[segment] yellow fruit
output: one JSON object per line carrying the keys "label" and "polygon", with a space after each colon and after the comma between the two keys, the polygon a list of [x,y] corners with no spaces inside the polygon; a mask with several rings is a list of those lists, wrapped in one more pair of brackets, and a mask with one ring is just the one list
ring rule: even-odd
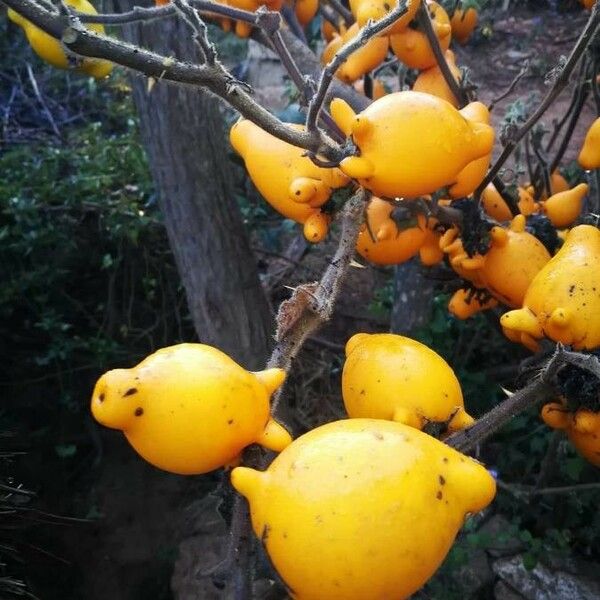
{"label": "yellow fruit", "polygon": [[[435,56],[425,33],[418,28],[408,27],[401,32],[390,36],[390,43],[393,51],[404,64],[411,68],[422,70],[429,69],[437,64]],[[427,5],[431,15],[433,28],[441,47],[444,52],[448,49],[451,39],[451,29],[450,20],[445,10],[437,2],[427,1]]]}
{"label": "yellow fruit", "polygon": [[[421,72],[418,76],[413,86],[413,91],[427,93],[443,99],[458,108],[459,104],[458,100],[454,95],[446,82],[441,70],[437,64],[436,65]],[[451,50],[446,50],[445,55],[446,61],[455,80],[460,83],[461,73],[456,65],[454,54]]]}
{"label": "yellow fruit", "polygon": [[[268,133],[250,121],[241,119],[230,130],[230,139],[233,147],[243,158],[249,175],[258,190],[270,205],[282,215],[304,225],[311,216],[321,213],[319,208],[328,200],[333,190],[347,184],[349,180],[338,168],[327,169],[316,166],[308,157],[304,156],[304,150],[282,141]],[[323,223],[323,216],[313,218],[310,228],[313,233],[318,220]],[[303,131],[304,126],[291,124],[288,126]]]}
{"label": "yellow fruit", "polygon": [[537,211],[538,206],[535,202],[533,195],[529,191],[522,187],[518,187],[518,192],[519,195],[518,206],[521,214],[525,216],[529,216]]}
{"label": "yellow fruit", "polygon": [[458,173],[469,163],[490,153],[495,133],[489,125],[468,120],[450,104],[431,95],[410,91],[403,91],[388,95],[374,102],[359,114],[355,114],[346,102],[338,98],[334,99],[331,104],[332,117],[344,133],[352,138],[361,155],[346,157],[339,165],[342,171],[378,196],[391,198],[423,196],[455,181]]}
{"label": "yellow fruit", "polygon": [[[388,14],[398,4],[398,0],[349,0],[350,9],[360,27],[364,27],[370,19],[374,21],[380,20]],[[385,34],[395,33],[400,32],[406,29],[415,16],[417,11],[421,4],[421,0],[407,0],[407,12],[401,17],[390,27],[386,29]]]}
{"label": "yellow fruit", "polygon": [[345,23],[341,17],[338,21],[337,29],[331,22],[324,18],[322,19],[321,30],[323,39],[327,42],[329,42],[333,39],[335,35],[341,36],[346,30]]}
{"label": "yellow fruit", "polygon": [[506,331],[510,332],[511,339],[516,339],[531,348],[538,348],[535,340],[546,336],[557,342],[571,345],[578,350],[592,350],[600,346],[600,268],[600,231],[591,225],[580,225],[570,230],[563,245],[557,254],[543,267],[533,280],[526,293],[522,309],[510,311],[501,317],[501,324]]}
{"label": "yellow fruit", "polygon": [[493,184],[489,183],[482,192],[481,199],[483,207],[486,213],[494,219],[500,222],[508,221],[512,219],[512,214],[508,206]]}
{"label": "yellow fruit", "polygon": [[231,476],[232,485],[249,500],[253,527],[277,571],[295,600],[401,600],[416,592],[435,572],[448,552],[468,513],[478,512],[487,506],[495,496],[495,481],[483,466],[424,433],[399,423],[369,419],[352,419],[323,425],[298,438],[263,473],[243,466],[233,469]]}
{"label": "yellow fruit", "polygon": [[581,167],[587,170],[598,169],[600,168],[600,116],[592,124],[586,135],[583,146],[578,157],[578,161]]}
{"label": "yellow fruit", "polygon": [[[383,37],[376,37],[371,39],[357,50],[350,55],[348,59],[344,62],[336,72],[336,76],[343,81],[348,83],[352,83],[381,64],[385,58],[387,54],[389,43],[387,38]],[[333,39],[325,48],[321,57],[321,61],[324,65],[330,62],[341,47],[361,33],[356,23],[341,35],[334,35]]]}
{"label": "yellow fruit", "polygon": [[568,181],[557,171],[555,171],[550,175],[551,182],[552,194],[554,194],[565,191],[569,190],[570,188]]}
{"label": "yellow fruit", "polygon": [[331,221],[331,216],[320,211],[316,211],[307,218],[304,224],[303,232],[306,239],[312,243],[317,243],[323,240],[327,235]]}
{"label": "yellow fruit", "polygon": [[350,418],[362,417],[392,420],[420,429],[429,423],[448,423],[448,431],[454,431],[472,425],[474,421],[465,411],[460,384],[453,371],[443,358],[423,344],[409,338],[393,334],[371,334],[358,333],[346,343],[346,357],[342,378],[342,393],[345,406]]}
{"label": "yellow fruit", "polygon": [[319,0],[295,0],[295,13],[298,20],[301,25],[305,26],[309,24],[316,15],[319,7]]}
{"label": "yellow fruit", "polygon": [[[98,79],[104,78],[109,75],[112,70],[112,62],[100,59],[78,57],[74,55],[67,56],[59,41],[31,23],[15,11],[9,7],[8,17],[22,28],[31,47],[38,56],[48,63],[57,68],[64,69],[74,68],[78,71]],[[87,0],[66,0],[67,5],[82,13],[95,15],[97,12],[93,5]],[[86,29],[101,34],[105,33],[104,27],[100,24],[87,24]]]}
{"label": "yellow fruit", "polygon": [[469,8],[465,11],[457,7],[451,19],[452,34],[455,39],[462,45],[466,44],[477,24],[478,20],[478,12],[473,8]]}
{"label": "yellow fruit", "polygon": [[203,344],[181,344],[159,350],[131,369],[118,369],[107,372],[97,382],[92,396],[91,409],[96,420],[107,427],[122,430],[131,445],[146,460],[157,467],[177,474],[196,474],[205,473],[226,465],[235,460],[246,446],[256,442],[272,450],[280,451],[292,441],[286,430],[270,418],[269,397],[283,382],[286,373],[280,369],[270,369],[256,373],[248,372],[221,351]]}
{"label": "yellow fruit", "polygon": [[583,205],[583,201],[588,191],[588,185],[583,183],[570,190],[555,193],[542,204],[542,208],[554,227],[563,228],[572,224],[580,215]]}
{"label": "yellow fruit", "polygon": [[456,227],[452,227],[445,232],[440,238],[439,243],[440,248],[444,253],[448,255],[448,261],[453,270],[462,278],[472,283],[475,288],[484,288],[480,270],[484,260],[483,256],[479,254],[470,257],[465,250],[462,241],[459,236],[459,232]]}
{"label": "yellow fruit", "polygon": [[496,307],[499,303],[496,299],[490,296],[483,304],[471,290],[466,290],[461,288],[454,293],[448,304],[448,309],[450,313],[459,319],[465,320],[480,312]]}
{"label": "yellow fruit", "polygon": [[[425,220],[422,216],[419,223],[416,218],[403,227],[398,225],[391,217],[395,205],[373,196],[368,206],[365,222],[361,228],[356,245],[357,252],[364,258],[376,264],[385,265],[399,264],[408,260],[418,252],[425,239]],[[402,202],[396,202],[396,206],[400,206]]]}
{"label": "yellow fruit", "polygon": [[490,247],[484,258],[484,262],[480,270],[480,274],[485,287],[494,297],[510,307],[521,307],[526,293],[533,279],[549,261],[551,257],[544,245],[534,236],[525,230],[525,219],[524,215],[519,215],[512,220],[509,228],[495,227],[490,231],[491,241]]}
{"label": "yellow fruit", "polygon": [[[469,163],[456,177],[455,183],[449,189],[449,193],[451,198],[455,199],[469,196],[474,192],[483,180],[488,170],[492,155],[491,149],[488,154]],[[487,106],[480,102],[472,102],[462,109],[461,113],[464,117],[473,122],[490,125],[490,114]]]}
{"label": "yellow fruit", "polygon": [[[283,0],[215,0],[217,3],[230,6],[251,12],[254,12],[263,6],[272,11],[279,11],[283,4]],[[227,18],[220,17],[219,20],[224,31],[229,32],[232,28],[232,24],[234,24],[234,30],[237,36],[241,38],[247,38],[250,34],[252,30],[252,25],[248,23],[240,21],[233,21]]]}
{"label": "yellow fruit", "polygon": [[569,412],[564,403],[548,403],[543,407],[541,415],[546,424],[552,428],[565,430],[570,441],[580,454],[593,465],[600,467],[600,413],[596,413],[586,409],[579,409],[575,413]]}
{"label": "yellow fruit", "polygon": [[[372,99],[376,100],[384,96],[388,93],[385,88],[382,82],[378,79],[372,79]],[[360,80],[355,82],[353,88],[358,92],[365,95],[364,86],[364,80]]]}

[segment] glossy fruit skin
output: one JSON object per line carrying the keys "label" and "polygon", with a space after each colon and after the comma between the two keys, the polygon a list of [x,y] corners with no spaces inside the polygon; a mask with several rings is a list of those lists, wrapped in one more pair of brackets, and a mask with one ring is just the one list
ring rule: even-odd
{"label": "glossy fruit skin", "polygon": [[324,240],[328,233],[331,220],[331,216],[320,211],[316,211],[309,216],[304,223],[303,232],[306,240],[312,243],[317,243]]}
{"label": "glossy fruit skin", "polygon": [[248,372],[221,351],[203,344],[182,344],[158,350],[131,369],[115,369],[104,374],[97,382],[92,396],[91,409],[96,420],[107,427],[122,430],[131,445],[146,460],[160,469],[183,475],[206,473],[226,465],[237,459],[244,448],[254,442],[279,452],[292,441],[285,429],[270,418],[269,397],[284,381],[285,373],[282,369],[271,369],[257,373]]}
{"label": "glossy fruit skin", "polygon": [[364,258],[376,264],[385,265],[401,264],[417,254],[425,239],[425,219],[422,217],[407,225],[399,228],[391,217],[394,208],[393,204],[373,196],[367,208],[365,221],[360,230],[356,246],[357,252]]}
{"label": "glossy fruit skin", "polygon": [[493,129],[486,124],[469,121],[449,103],[428,94],[410,91],[403,91],[388,95],[374,102],[359,114],[355,114],[346,102],[338,98],[334,99],[331,104],[332,117],[344,133],[352,138],[361,154],[345,158],[340,165],[341,170],[378,196],[391,198],[400,197],[412,198],[425,195],[454,182],[458,173],[471,161],[486,155],[491,151],[494,137]]}
{"label": "glossy fruit skin", "polygon": [[299,23],[303,26],[307,26],[317,14],[319,6],[319,0],[296,0],[294,8],[295,9],[295,13]]}
{"label": "glossy fruit skin", "polygon": [[512,307],[521,307],[526,293],[534,278],[549,261],[551,257],[544,245],[534,236],[525,230],[526,223],[524,215],[518,215],[512,220],[509,228],[495,227],[490,231],[491,241],[490,248],[484,257],[484,263],[480,271],[483,282],[487,290],[497,299],[507,306]]}
{"label": "glossy fruit skin", "polygon": [[461,320],[465,320],[480,312],[496,307],[499,303],[495,298],[491,297],[485,302],[481,303],[475,296],[469,297],[471,295],[469,291],[462,288],[455,292],[449,302],[448,307],[449,313]]}
{"label": "glossy fruit skin", "polygon": [[[384,37],[376,37],[371,39],[359,49],[352,53],[348,59],[342,64],[336,72],[336,77],[347,83],[352,83],[381,64],[386,57],[389,45],[388,39]],[[360,34],[358,24],[354,23],[350,28],[341,35],[334,34],[332,41],[326,46],[321,57],[321,62],[325,65],[331,61],[339,49],[345,44]]]}
{"label": "glossy fruit skin", "polygon": [[[482,157],[470,162],[464,169],[457,174],[455,182],[449,189],[450,198],[455,199],[470,196],[478,187],[483,180],[488,170],[492,156],[492,151]],[[490,114],[487,106],[480,102],[472,102],[461,110],[461,114],[467,119],[472,122],[490,125]]]}
{"label": "glossy fruit skin", "polygon": [[461,45],[465,45],[476,27],[478,20],[478,13],[474,8],[470,8],[465,11],[457,7],[451,19],[452,35]]}
{"label": "glossy fruit skin", "polygon": [[342,376],[342,395],[347,412],[351,418],[371,418],[393,420],[421,430],[429,422],[443,423],[448,422],[448,431],[455,431],[474,424],[472,417],[466,413],[460,384],[453,371],[443,358],[423,344],[410,338],[393,334],[372,334],[358,333],[346,343],[346,359]]}
{"label": "glossy fruit skin", "polygon": [[[283,0],[215,0],[220,4],[226,5],[251,12],[254,12],[263,6],[272,11],[279,11],[283,4]],[[233,21],[227,18],[219,18],[223,31],[229,32],[233,29],[236,35],[241,38],[247,38],[250,34],[252,30],[252,25],[248,23],[240,21]]]}
{"label": "glossy fruit skin", "polygon": [[[303,224],[315,214],[321,214],[320,207],[329,199],[333,190],[347,184],[349,180],[338,168],[327,169],[316,166],[308,157],[304,156],[304,150],[282,141],[268,133],[250,121],[242,119],[233,126],[230,132],[230,140],[234,148],[243,158],[249,175],[260,193],[273,208],[286,217]],[[314,217],[309,227],[316,227],[317,220],[321,223],[325,220],[320,217]],[[299,131],[305,129],[302,125],[288,124]]]}
{"label": "glossy fruit skin", "polygon": [[488,215],[500,222],[508,221],[512,219],[512,214],[508,206],[500,194],[492,183],[489,183],[483,191],[481,197],[483,208]]}
{"label": "glossy fruit skin", "polygon": [[586,135],[582,149],[578,157],[578,161],[581,167],[586,170],[599,169],[600,167],[600,117],[598,117],[592,124]]}
{"label": "glossy fruit skin", "polygon": [[323,18],[321,26],[321,31],[323,39],[327,42],[331,42],[335,35],[342,35],[346,30],[346,26],[342,18],[339,18],[337,28],[330,22],[327,19]]}
{"label": "glossy fruit skin", "polygon": [[579,216],[583,207],[583,202],[588,190],[588,184],[582,183],[569,190],[556,193],[542,203],[542,210],[549,218],[553,226],[559,228],[564,228],[572,225]]}
{"label": "glossy fruit skin", "polygon": [[[384,17],[398,4],[398,0],[389,2],[386,0],[349,0],[350,9],[360,28],[364,27],[370,19],[374,21],[380,20]],[[395,22],[392,26],[385,30],[384,34],[396,33],[404,31],[415,16],[417,11],[421,4],[421,0],[408,0],[407,5],[407,12]]]}
{"label": "glossy fruit skin", "polygon": [[323,425],[298,438],[263,472],[243,467],[234,468],[231,477],[233,486],[250,501],[252,527],[295,600],[402,600],[418,590],[434,573],[448,552],[467,514],[480,511],[491,502],[495,494],[495,481],[483,466],[424,433],[399,423],[369,419],[351,419]]}
{"label": "glossy fruit skin", "polygon": [[[437,64],[436,65],[421,72],[416,79],[412,89],[417,92],[427,93],[443,99],[458,108],[459,103],[446,82],[441,70]],[[445,55],[446,61],[455,80],[459,82],[461,78],[461,73],[456,65],[454,53],[450,50],[446,50]]]}
{"label": "glossy fruit skin", "polygon": [[[390,44],[394,53],[404,64],[411,68],[423,70],[436,66],[437,62],[426,35],[420,29],[406,28],[401,32],[390,36]],[[451,39],[451,29],[450,20],[445,10],[437,2],[427,1],[427,5],[432,16],[432,24],[441,48],[444,53],[449,47]]]}
{"label": "glossy fruit skin", "polygon": [[[77,57],[68,58],[59,41],[42,30],[13,10],[9,8],[7,13],[9,18],[22,28],[33,51],[42,59],[56,68],[69,69],[74,67],[78,71],[98,79],[106,78],[112,70],[112,62],[100,59]],[[67,5],[82,13],[95,15],[97,12],[93,5],[87,0],[66,0]],[[105,33],[104,27],[100,24],[86,24],[85,27],[91,31],[101,34]]]}
{"label": "glossy fruit skin", "polygon": [[536,340],[545,336],[557,342],[573,346],[577,350],[592,350],[600,346],[600,268],[600,231],[591,225],[579,225],[570,230],[561,249],[540,271],[533,280],[526,293],[522,309],[510,311],[501,317],[501,324],[511,339],[520,341],[532,349],[538,348]]}
{"label": "glossy fruit skin", "polygon": [[541,416],[545,423],[552,428],[564,430],[572,444],[585,459],[596,467],[600,467],[600,413],[596,413],[586,409],[580,409],[575,412],[569,412],[564,402],[547,403],[542,409]]}

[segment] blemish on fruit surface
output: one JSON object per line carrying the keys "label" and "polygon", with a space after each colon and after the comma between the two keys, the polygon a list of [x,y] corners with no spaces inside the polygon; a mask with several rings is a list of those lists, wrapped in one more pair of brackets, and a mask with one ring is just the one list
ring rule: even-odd
{"label": "blemish on fruit surface", "polygon": [[143,408],[141,407],[137,407],[134,412],[134,415],[137,417],[142,416],[144,412]]}
{"label": "blemish on fruit surface", "polygon": [[133,395],[137,393],[138,392],[137,388],[129,388],[123,395],[123,397],[125,397]]}

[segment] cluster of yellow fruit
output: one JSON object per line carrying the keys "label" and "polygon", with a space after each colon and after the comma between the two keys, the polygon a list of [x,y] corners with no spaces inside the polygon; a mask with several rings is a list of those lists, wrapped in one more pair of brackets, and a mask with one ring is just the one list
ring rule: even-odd
{"label": "cluster of yellow fruit", "polygon": [[[406,91],[383,96],[357,115],[343,99],[333,99],[330,111],[335,122],[356,148],[355,153],[342,160],[338,168],[317,168],[301,149],[283,142],[246,120],[235,123],[230,134],[232,145],[244,160],[250,177],[263,196],[278,212],[304,225],[306,238],[315,243],[326,236],[329,218],[321,209],[335,188],[347,185],[351,178],[378,197],[411,199],[426,196],[447,185],[452,198],[472,193],[485,175],[493,148],[494,132],[488,123],[489,114],[484,105],[478,102],[472,103],[460,111],[446,101],[425,93]],[[432,245],[431,224],[421,224],[422,236],[415,232],[405,237],[410,247],[405,247],[388,222],[380,232],[379,223],[385,215],[381,203],[374,202],[370,207],[377,225],[370,231],[383,242],[390,241],[389,246],[398,246],[399,259],[382,258],[383,265],[406,260],[420,249],[419,245],[414,248],[417,238]],[[371,252],[369,258],[377,263],[376,252]],[[388,250],[382,250],[381,255],[388,255]],[[301,129],[300,125],[289,125]]]}
{"label": "cluster of yellow fruit", "polygon": [[[383,63],[390,47],[395,55],[408,67],[421,71],[414,84],[413,90],[432,94],[444,99],[458,107],[458,102],[448,86],[426,35],[415,18],[422,3],[421,0],[408,0],[406,13],[378,37],[371,38],[367,43],[350,55],[344,64],[340,66],[336,74],[339,79],[348,83],[353,83]],[[425,0],[431,19],[433,31],[437,38],[453,75],[458,83],[461,74],[455,63],[454,54],[448,49],[453,35],[462,44],[466,43],[477,24],[478,14],[472,7],[465,10],[457,7],[451,19],[442,6],[432,0]],[[348,29],[343,22],[339,22],[337,30],[328,22],[324,22],[322,29],[323,37],[328,43],[320,57],[323,64],[328,64],[342,46],[357,36],[370,20],[375,21],[382,19],[392,10],[394,4],[383,0],[350,0],[350,8],[356,22]],[[374,79],[373,99],[378,99],[386,93],[382,83]],[[357,83],[355,87],[358,91],[363,91],[361,84]]]}
{"label": "cluster of yellow fruit", "polygon": [[348,341],[342,386],[343,399],[350,419],[329,423],[294,440],[269,415],[269,397],[282,383],[286,374],[280,369],[249,373],[222,352],[203,344],[183,344],[160,350],[131,369],[110,370],[98,380],[92,396],[92,413],[101,424],[122,430],[131,444],[142,457],[160,468],[180,474],[203,473],[235,463],[245,447],[255,442],[281,453],[264,472],[238,466],[230,473],[233,486],[250,501],[252,524],[272,562],[294,598],[299,600],[405,598],[419,589],[433,575],[448,552],[467,514],[482,510],[494,499],[496,488],[492,475],[479,463],[420,430],[429,424],[438,424],[451,433],[474,422],[465,411],[460,385],[449,365],[433,351],[414,340],[390,334],[357,334]]}

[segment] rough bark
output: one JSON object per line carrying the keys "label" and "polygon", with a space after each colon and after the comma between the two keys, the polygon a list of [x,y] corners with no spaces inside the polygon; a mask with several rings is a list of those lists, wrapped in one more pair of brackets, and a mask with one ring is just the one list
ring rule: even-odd
{"label": "rough bark", "polygon": [[394,299],[390,327],[390,332],[405,335],[409,335],[419,328],[424,326],[428,322],[431,315],[432,303],[435,293],[435,281],[426,277],[426,271],[419,262],[418,257],[396,267],[394,275]]}
{"label": "rough bark", "polygon": [[[271,310],[259,280],[254,257],[236,203],[231,183],[228,138],[217,99],[205,93],[183,86],[164,85],[159,82],[149,87],[147,79],[137,76],[132,79],[133,95],[140,119],[141,132],[158,192],[160,205],[171,246],[186,293],[190,312],[200,340],[218,347],[249,368],[260,368],[268,355],[273,327]],[[124,27],[123,34],[129,41],[181,59],[193,61],[197,56],[188,26],[180,19],[167,19]],[[114,0],[116,10],[128,10],[135,3],[130,0]]]}

